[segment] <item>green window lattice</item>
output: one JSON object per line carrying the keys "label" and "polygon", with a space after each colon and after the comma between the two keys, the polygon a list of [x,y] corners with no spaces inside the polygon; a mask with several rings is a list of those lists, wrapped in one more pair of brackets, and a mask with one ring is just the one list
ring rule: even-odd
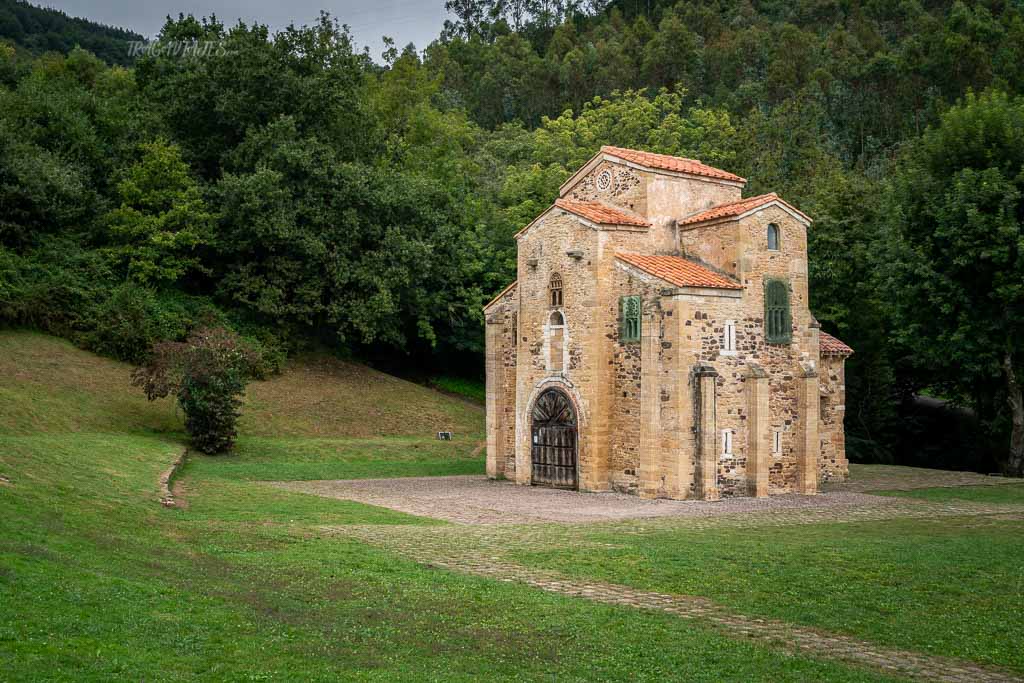
{"label": "green window lattice", "polygon": [[625,296],[620,298],[620,310],[621,316],[620,337],[620,341],[625,342],[636,342],[640,340],[641,334],[641,301],[639,296]]}

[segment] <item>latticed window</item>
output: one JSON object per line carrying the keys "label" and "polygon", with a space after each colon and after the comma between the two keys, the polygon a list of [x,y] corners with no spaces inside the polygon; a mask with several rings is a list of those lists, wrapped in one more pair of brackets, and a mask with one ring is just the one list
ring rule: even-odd
{"label": "latticed window", "polygon": [[788,282],[780,279],[770,279],[765,282],[765,320],[766,342],[772,344],[787,344],[791,342],[791,319]]}
{"label": "latticed window", "polygon": [[620,299],[621,324],[620,329],[620,341],[625,342],[635,342],[640,340],[641,336],[641,300],[639,296],[625,296]]}
{"label": "latticed window", "polygon": [[551,277],[549,286],[550,298],[550,305],[553,307],[559,307],[563,305],[563,286],[561,277],[558,273],[554,273]]}
{"label": "latticed window", "polygon": [[767,226],[767,246],[768,250],[780,250],[780,230],[778,225],[772,223]]}

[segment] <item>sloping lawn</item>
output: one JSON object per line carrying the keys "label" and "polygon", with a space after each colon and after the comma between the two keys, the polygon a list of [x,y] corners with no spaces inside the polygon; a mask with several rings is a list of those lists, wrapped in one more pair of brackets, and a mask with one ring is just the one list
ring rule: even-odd
{"label": "sloping lawn", "polygon": [[420,523],[417,519],[384,510],[277,491],[246,482],[230,485],[220,479],[189,475],[193,497],[187,510],[164,509],[156,503],[153,484],[162,464],[171,458],[178,445],[154,438],[78,434],[74,437],[3,437],[2,471],[11,482],[0,494],[0,515],[6,521],[0,547],[0,646],[5,680],[84,680],[291,679],[298,680],[659,679],[680,675],[692,680],[882,680],[874,676],[730,640],[672,617],[601,605],[423,567],[356,542],[316,536],[320,523]]}
{"label": "sloping lawn", "polygon": [[[514,561],[555,570],[574,576],[600,579],[663,592],[705,596],[744,613],[841,632],[888,645],[1005,666],[1024,672],[1024,579],[1024,525],[1019,520],[975,517],[964,518],[765,527],[752,529],[656,529],[625,533],[616,530],[582,531],[579,546],[514,553]],[[607,543],[607,552],[593,553],[591,543]]]}
{"label": "sloping lawn", "polygon": [[1007,484],[976,486],[948,487],[874,492],[877,495],[905,497],[938,502],[956,500],[964,500],[983,503],[1024,505],[1024,481],[1020,484]]}
{"label": "sloping lawn", "polygon": [[[268,487],[255,480],[296,476],[378,476],[452,471],[481,465],[482,455],[472,455],[471,439],[437,446],[420,433],[429,422],[399,419],[406,406],[390,404],[390,427],[375,435],[341,435],[342,425],[361,421],[351,402],[344,413],[302,437],[302,425],[318,423],[301,408],[326,405],[313,397],[282,408],[272,419],[291,430],[285,438],[246,428],[236,455],[192,458],[179,481],[184,510],[159,506],[157,478],[184,446],[171,404],[149,404],[125,388],[128,369],[40,335],[0,333],[0,372],[14,370],[0,388],[0,655],[4,681],[68,680],[505,680],[876,681],[880,676],[729,639],[678,618],[558,596],[523,587],[434,570],[354,541],[319,535],[321,525],[374,524],[428,526],[436,522],[370,506],[297,494]],[[436,394],[438,406],[423,413],[467,420],[461,429],[471,433],[481,411]],[[365,386],[360,398],[369,406],[385,405]],[[406,387],[415,401],[427,402],[431,395]],[[345,393],[334,386],[323,395]]]}
{"label": "sloping lawn", "polygon": [[346,439],[243,437],[232,455],[193,459],[211,476],[251,480],[295,480],[350,479],[411,476],[439,476],[484,474],[484,454],[475,441],[456,438],[452,441],[438,441],[423,437],[387,436],[367,439]]}

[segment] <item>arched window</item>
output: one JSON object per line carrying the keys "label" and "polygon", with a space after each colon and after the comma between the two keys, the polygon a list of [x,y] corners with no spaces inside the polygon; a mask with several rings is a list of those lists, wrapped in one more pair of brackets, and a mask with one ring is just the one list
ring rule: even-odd
{"label": "arched window", "polygon": [[549,286],[550,300],[550,305],[553,307],[559,307],[563,305],[563,290],[562,279],[558,273],[553,273],[551,277]]}
{"label": "arched window", "polygon": [[558,310],[551,312],[549,319],[549,323],[546,331],[548,338],[548,370],[555,373],[560,373],[564,371],[565,361],[565,339],[566,335],[564,315]]}
{"label": "arched window", "polygon": [[767,245],[768,250],[780,250],[780,230],[777,224],[772,223],[767,226]]}
{"label": "arched window", "polygon": [[765,310],[765,328],[766,342],[770,344],[787,344],[791,342],[791,319],[789,299],[789,286],[787,280],[775,279],[770,279],[765,282],[764,294]]}

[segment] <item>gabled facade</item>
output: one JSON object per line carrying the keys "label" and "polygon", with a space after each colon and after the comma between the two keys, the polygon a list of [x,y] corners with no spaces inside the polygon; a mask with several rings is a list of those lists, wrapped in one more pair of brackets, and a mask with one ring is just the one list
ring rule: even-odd
{"label": "gabled facade", "polygon": [[487,306],[487,474],[521,483],[598,491],[617,490],[649,497],[716,499],[721,496],[816,492],[820,480],[846,478],[847,468],[843,436],[844,360],[853,351],[820,330],[808,307],[806,234],[811,219],[774,194],[742,199],[743,178],[692,160],[607,146],[564,184],[557,202],[517,234],[519,278]]}

